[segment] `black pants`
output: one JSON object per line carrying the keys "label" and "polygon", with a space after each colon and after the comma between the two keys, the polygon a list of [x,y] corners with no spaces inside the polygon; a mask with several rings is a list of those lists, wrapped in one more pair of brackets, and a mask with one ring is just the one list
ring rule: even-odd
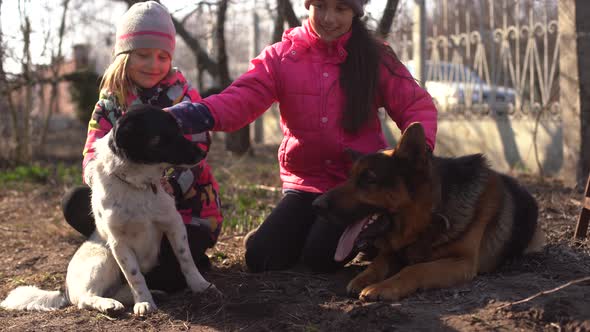
{"label": "black pants", "polygon": [[[187,287],[185,279],[169,241],[164,237],[161,244],[159,262],[157,266],[145,275],[147,285],[149,289],[156,289],[171,292],[181,290]],[[94,219],[91,210],[90,199],[91,191],[88,186],[78,186],[67,192],[63,198],[62,203],[62,208],[66,222],[79,232],[86,237],[90,237],[96,228]],[[210,263],[209,259],[205,254],[206,249],[213,246],[214,242],[208,229],[194,225],[186,225],[188,242],[194,260],[197,266],[201,271],[210,268]]]}
{"label": "black pants", "polygon": [[341,267],[355,257],[353,255],[342,262],[335,262],[334,256],[338,241],[343,232],[345,227],[324,220],[316,214],[312,208],[312,201],[320,195],[314,193],[298,192],[287,192],[279,203],[267,218],[247,241],[245,258],[248,268],[253,272],[288,269],[300,261],[315,272],[331,272]]}

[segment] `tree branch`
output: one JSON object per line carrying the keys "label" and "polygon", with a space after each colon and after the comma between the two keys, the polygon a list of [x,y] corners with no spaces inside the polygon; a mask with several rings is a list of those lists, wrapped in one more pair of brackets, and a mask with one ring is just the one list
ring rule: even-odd
{"label": "tree branch", "polygon": [[569,282],[560,286],[556,287],[552,289],[539,292],[531,296],[521,300],[513,302],[508,303],[500,306],[496,308],[496,310],[500,310],[507,307],[515,305],[524,303],[532,300],[540,296],[553,293],[558,291],[569,286],[579,283],[587,281],[590,281],[590,277],[584,277],[582,278],[576,279]]}
{"label": "tree branch", "polygon": [[301,24],[300,20],[297,17],[294,11],[290,0],[278,0],[279,6],[279,10],[280,10],[283,17],[287,22],[291,28],[294,27],[300,26]]}
{"label": "tree branch", "polygon": [[397,9],[400,0],[387,0],[386,6],[383,11],[383,14],[378,24],[377,31],[378,36],[384,39],[389,35]]}

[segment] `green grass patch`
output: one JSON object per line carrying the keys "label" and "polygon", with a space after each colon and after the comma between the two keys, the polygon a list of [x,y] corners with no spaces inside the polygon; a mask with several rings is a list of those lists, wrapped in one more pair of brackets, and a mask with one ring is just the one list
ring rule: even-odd
{"label": "green grass patch", "polygon": [[265,216],[254,216],[247,212],[243,212],[238,214],[233,214],[229,216],[225,217],[224,221],[223,228],[224,233],[244,234],[250,230],[258,226],[264,220]]}
{"label": "green grass patch", "polygon": [[11,288],[15,288],[19,286],[23,286],[28,285],[28,279],[25,278],[20,276],[16,276],[13,278],[7,278],[5,279],[7,284],[9,284]]}
{"label": "green grass patch", "polygon": [[222,190],[222,201],[224,220],[223,227],[224,233],[243,234],[256,227],[263,222],[279,199],[279,194],[253,189],[244,188],[232,192],[228,195],[224,195]]}
{"label": "green grass patch", "polygon": [[80,184],[81,182],[82,173],[81,166],[69,166],[59,162],[58,164],[45,166],[39,165],[18,166],[13,168],[0,170],[0,184],[4,185],[24,182],[45,184],[50,182],[55,183]]}
{"label": "green grass patch", "polygon": [[56,169],[57,176],[60,182],[71,184],[82,184],[82,169],[80,165],[73,166],[69,166],[59,163]]}
{"label": "green grass patch", "polygon": [[33,165],[35,166],[18,166],[13,169],[5,170],[7,171],[0,172],[0,183],[19,182],[27,181],[28,182],[42,183],[46,183],[48,179],[50,174],[49,169],[39,166]]}

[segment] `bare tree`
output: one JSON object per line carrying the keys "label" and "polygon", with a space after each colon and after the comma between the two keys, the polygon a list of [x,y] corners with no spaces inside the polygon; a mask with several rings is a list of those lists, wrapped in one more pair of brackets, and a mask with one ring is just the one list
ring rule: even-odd
{"label": "bare tree", "polygon": [[[1,29],[1,23],[0,25],[0,94],[3,102],[0,106],[2,109],[3,132],[9,139],[3,141],[3,157],[4,161],[13,161],[17,160],[16,155],[17,155],[16,150],[21,150],[21,136],[17,135],[19,119],[18,113],[13,102],[13,92],[17,77],[14,75],[7,73],[4,68],[4,63],[8,56],[7,52],[7,48],[4,42],[4,33]],[[5,120],[4,115],[8,115],[9,119],[7,124],[4,123]],[[0,10],[2,7],[2,1],[0,1]]]}
{"label": "bare tree", "polygon": [[[4,70],[5,49],[4,42],[1,17],[2,17],[2,0],[0,0],[0,95],[5,102],[0,102],[0,135],[6,137],[8,133],[8,128],[4,124],[4,110],[8,107],[7,98],[7,85],[6,74]],[[0,145],[0,162],[11,159],[8,155],[9,145],[9,140],[4,139]]]}
{"label": "bare tree", "polygon": [[[32,66],[30,47],[31,27],[28,9],[31,8],[30,0],[22,0],[18,2],[18,10],[21,18],[20,29],[23,39],[23,44],[22,57],[20,61],[21,67],[21,73],[19,79],[12,82],[7,81],[6,97],[8,104],[8,108],[11,115],[11,119],[14,138],[16,144],[14,157],[16,162],[26,164],[32,162],[32,128],[31,124],[32,92],[34,81]],[[17,104],[14,101],[14,97],[19,98],[23,101]],[[21,87],[19,90],[10,86],[14,84]]]}
{"label": "bare tree", "polygon": [[218,3],[217,17],[215,39],[215,44],[217,48],[217,65],[218,69],[219,81],[222,87],[227,87],[232,81],[229,74],[228,59],[226,50],[225,35],[225,29],[226,15],[228,7],[228,0],[220,0]]}
{"label": "bare tree", "polygon": [[301,25],[300,21],[297,17],[293,9],[293,7],[290,0],[277,0],[279,4],[279,8],[281,13],[284,17],[290,28],[291,27],[295,27]]}
{"label": "bare tree", "polygon": [[[63,65],[62,45],[65,32],[66,20],[70,0],[62,0],[62,6],[63,10],[58,33],[58,39],[57,54],[54,54],[55,50],[52,50],[51,62],[50,66],[51,76],[49,79],[51,88],[49,106],[46,112],[41,134],[41,138],[39,144],[39,150],[44,151],[46,139],[49,129],[49,125],[52,115],[59,109],[59,101],[60,99],[58,86],[62,79],[60,76],[60,70]],[[39,91],[44,92],[43,87]],[[39,100],[44,101],[43,97]]]}
{"label": "bare tree", "polygon": [[[225,88],[231,84],[231,80],[229,73],[228,61],[225,42],[225,29],[226,15],[228,7],[228,0],[220,0],[218,3],[217,17],[215,39],[215,44],[217,48],[217,56],[219,80],[221,87]],[[225,144],[228,151],[241,155],[249,151],[251,147],[250,138],[250,126],[246,124],[246,126],[232,133],[227,133]]]}
{"label": "bare tree", "polygon": [[579,66],[578,72],[579,78],[579,89],[580,111],[579,116],[581,136],[580,159],[580,166],[581,175],[577,179],[579,187],[583,186],[585,178],[589,176],[590,170],[590,72],[586,69],[590,63],[588,56],[590,49],[590,41],[586,38],[580,38],[579,36],[588,36],[590,33],[590,28],[587,22],[590,11],[590,4],[588,1],[576,0],[575,3],[576,8],[575,17],[576,32],[578,36],[577,41],[578,45],[577,54]]}
{"label": "bare tree", "polygon": [[387,1],[383,10],[383,13],[376,30],[377,35],[384,39],[389,35],[397,10],[399,2],[399,0],[387,0]]}
{"label": "bare tree", "polygon": [[274,27],[272,41],[273,43],[278,42],[281,40],[284,30],[285,22],[287,22],[290,27],[295,27],[301,25],[300,21],[295,14],[292,4],[290,0],[277,0],[277,5],[276,14],[274,22]]}

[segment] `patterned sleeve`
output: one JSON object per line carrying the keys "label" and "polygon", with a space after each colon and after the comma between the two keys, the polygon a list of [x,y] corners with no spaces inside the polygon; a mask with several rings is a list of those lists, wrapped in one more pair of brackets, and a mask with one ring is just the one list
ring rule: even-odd
{"label": "patterned sleeve", "polygon": [[108,98],[101,98],[96,104],[89,122],[86,142],[84,146],[83,155],[84,157],[82,165],[83,171],[83,178],[86,183],[90,184],[86,176],[85,171],[89,164],[94,158],[95,150],[93,144],[99,139],[103,137],[112,129],[117,117],[116,114],[118,110],[115,102]]}
{"label": "patterned sleeve", "polygon": [[[174,190],[176,199],[179,200],[194,186],[199,177],[194,177],[190,170],[178,168],[168,172],[168,178]],[[170,95],[173,105],[182,102],[199,102],[202,98],[196,89],[187,81],[179,70],[176,70],[176,81],[178,85],[182,86],[182,92],[180,96]],[[206,153],[209,151],[211,143],[210,132],[203,132],[198,134],[191,134],[185,135],[185,138],[189,140],[195,144]],[[204,158],[196,167],[195,165],[193,172],[197,169],[203,168],[206,162]],[[172,89],[172,93],[180,90]],[[196,173],[201,173],[201,171]],[[170,181],[171,179],[175,181]]]}
{"label": "patterned sleeve", "polygon": [[[176,103],[187,101],[192,103],[201,101],[202,99],[200,95],[196,89],[186,80],[180,71],[178,71],[179,81],[183,82],[183,91],[182,98],[179,98],[173,101],[173,105],[178,104]],[[207,154],[210,149],[211,141],[211,137],[209,132],[204,132],[202,133],[185,135],[186,138],[195,144]]]}

